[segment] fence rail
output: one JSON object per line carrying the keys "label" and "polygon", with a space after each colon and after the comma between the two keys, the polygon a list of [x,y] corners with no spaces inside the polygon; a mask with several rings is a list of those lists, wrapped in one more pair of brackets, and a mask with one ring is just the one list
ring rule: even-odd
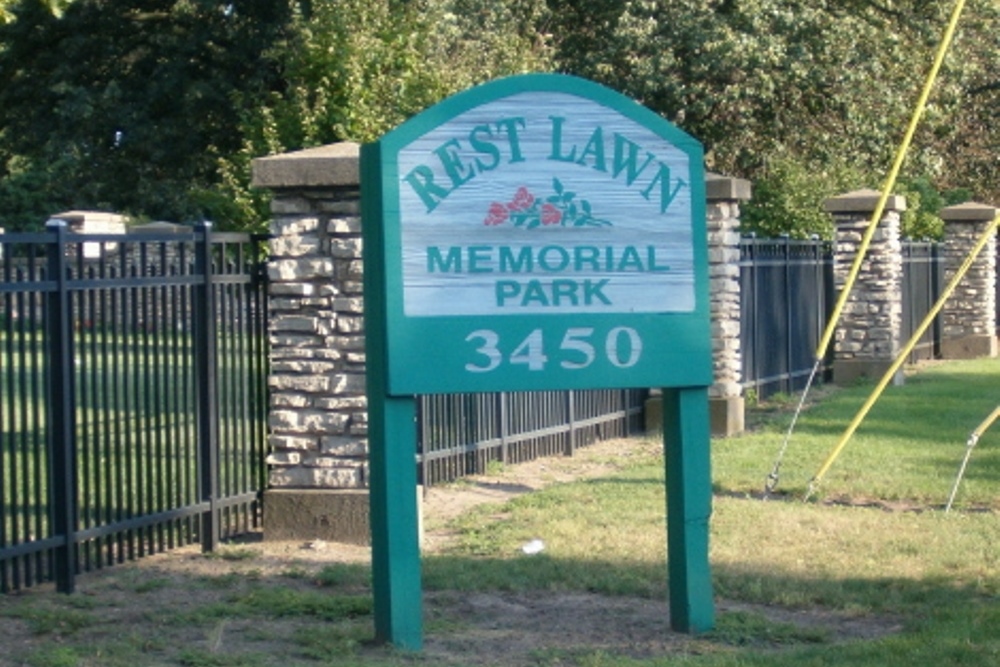
{"label": "fence rail", "polygon": [[76,235],[55,224],[45,233],[1,235],[0,265],[0,592],[54,580],[59,590],[72,591],[76,574],[193,542],[212,550],[221,538],[244,532],[259,522],[259,493],[265,481],[266,404],[266,288],[259,239],[248,235],[212,233],[208,225],[175,233],[133,233],[125,235]]}
{"label": "fence rail", "polygon": [[642,429],[643,405],[647,392],[643,390],[592,390],[442,395],[421,396],[418,403],[418,453],[420,483],[428,486],[455,480],[463,476],[484,473],[492,461],[506,464],[523,462],[550,455],[571,455],[578,448],[599,440],[628,435]]}

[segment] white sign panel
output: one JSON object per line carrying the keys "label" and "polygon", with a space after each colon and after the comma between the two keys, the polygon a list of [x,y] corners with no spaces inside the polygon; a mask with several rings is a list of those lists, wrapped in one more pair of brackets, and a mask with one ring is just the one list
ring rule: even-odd
{"label": "white sign panel", "polygon": [[686,313],[696,308],[690,165],[686,154],[646,127],[591,100],[549,90],[515,94],[463,112],[400,149],[398,159],[403,308],[406,317],[591,313]]}

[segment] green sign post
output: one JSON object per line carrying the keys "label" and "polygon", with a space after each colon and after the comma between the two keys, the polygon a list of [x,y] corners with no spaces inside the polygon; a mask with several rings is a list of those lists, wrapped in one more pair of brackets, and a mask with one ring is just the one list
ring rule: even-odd
{"label": "green sign post", "polygon": [[707,395],[711,374],[703,157],[701,144],[652,112],[613,91],[582,79],[557,75],[522,75],[492,82],[446,99],[361,150],[368,381],[372,541],[377,639],[414,649],[421,647],[421,599],[415,464],[415,395],[429,393],[663,387],[668,481],[668,536],[672,627],[687,633],[712,628],[714,621],[707,547],[711,507]]}

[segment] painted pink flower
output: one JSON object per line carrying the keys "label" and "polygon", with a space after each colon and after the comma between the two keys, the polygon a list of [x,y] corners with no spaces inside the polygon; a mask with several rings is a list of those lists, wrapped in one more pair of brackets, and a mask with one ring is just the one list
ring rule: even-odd
{"label": "painted pink flower", "polygon": [[562,219],[562,212],[550,203],[545,203],[541,209],[541,222],[545,225],[551,225],[560,223]]}
{"label": "painted pink flower", "polygon": [[505,222],[508,216],[507,208],[502,204],[494,201],[490,206],[487,216],[484,221],[484,225],[491,226],[499,225]]}
{"label": "painted pink flower", "polygon": [[507,209],[514,211],[522,211],[531,207],[534,202],[535,198],[527,189],[526,187],[522,186],[517,191],[511,202],[507,204]]}

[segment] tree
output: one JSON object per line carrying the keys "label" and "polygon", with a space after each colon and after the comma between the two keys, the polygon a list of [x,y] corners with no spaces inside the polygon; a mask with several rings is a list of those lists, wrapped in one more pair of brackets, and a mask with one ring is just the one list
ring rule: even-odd
{"label": "tree", "polygon": [[[17,0],[0,0],[0,25],[13,21],[16,17],[13,8],[17,4]],[[54,16],[60,16],[65,9],[72,0],[35,0],[48,9]]]}
{"label": "tree", "polygon": [[249,188],[250,163],[254,157],[340,141],[372,141],[401,122],[452,93],[502,75],[547,68],[550,62],[547,43],[536,31],[546,12],[542,0],[414,0],[392,7],[383,0],[313,0],[310,13],[297,12],[288,43],[282,43],[274,54],[284,72],[284,87],[243,106],[244,143],[240,151],[221,158],[218,165],[224,179],[221,188],[203,194],[216,219],[227,219],[232,226],[263,228],[267,219],[267,194]]}
{"label": "tree", "polygon": [[[803,228],[800,221],[819,212],[820,198],[846,169],[873,187],[881,186],[909,119],[949,12],[946,4],[924,0],[849,0],[833,3],[816,0],[716,0],[691,3],[684,0],[600,1],[548,0],[559,39],[556,56],[564,69],[614,86],[682,126],[706,144],[709,168],[758,181],[764,186],[752,208],[766,196],[772,199],[759,210],[772,209],[777,201],[796,205],[806,216],[785,215],[783,231],[800,235],[824,230]],[[984,19],[998,10],[992,8],[966,9],[965,37],[975,33],[979,51],[970,54],[970,39],[960,39],[937,86],[906,168],[909,179],[924,178],[953,188],[947,165],[957,160],[952,147],[962,141],[978,147],[995,144],[996,131],[986,124],[986,108],[996,109],[994,95],[983,95],[984,106],[960,121],[964,110],[971,110],[968,82],[1000,72],[997,50],[982,48],[996,23]],[[779,173],[791,176],[782,182],[801,191],[777,193]],[[981,158],[976,164],[986,174],[988,162]],[[802,199],[802,190],[814,193],[811,200]]]}
{"label": "tree", "polygon": [[144,217],[183,220],[206,215],[224,227],[260,226],[265,208],[263,195],[248,190],[250,158],[338,140],[369,140],[450,93],[495,76],[547,66],[547,45],[535,28],[546,10],[543,0],[410,0],[404,3],[321,0],[280,2],[265,0],[75,0],[59,18],[37,0],[22,0],[10,5],[17,19],[0,27],[0,223],[10,228],[41,223],[52,210],[73,207],[108,208]]}
{"label": "tree", "polygon": [[[287,6],[262,0],[238,0],[228,3],[205,0],[76,0],[59,18],[36,0],[24,0],[14,8],[16,19],[0,28],[0,198],[36,184],[51,184],[54,164],[59,166],[60,188],[49,193],[48,210],[70,206],[104,208],[156,218],[189,219],[201,214],[189,191],[215,183],[217,158],[240,148],[238,95],[247,100],[276,85],[279,70],[266,53],[287,25]],[[10,228],[43,221],[35,207],[25,211],[3,210],[1,218]]]}

